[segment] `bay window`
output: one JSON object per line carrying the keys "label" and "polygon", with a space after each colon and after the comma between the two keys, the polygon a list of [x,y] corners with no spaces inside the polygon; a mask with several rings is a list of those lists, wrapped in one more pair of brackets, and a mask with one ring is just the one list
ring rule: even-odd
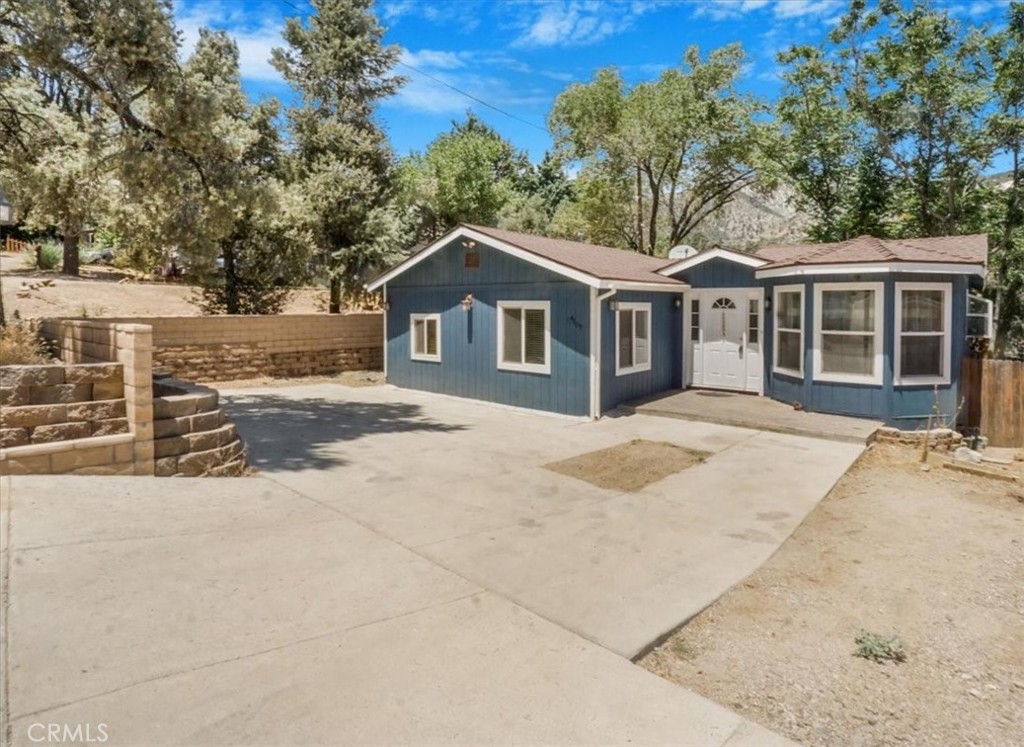
{"label": "bay window", "polygon": [[952,286],[948,283],[896,283],[895,316],[895,381],[897,385],[949,383],[951,358],[951,302]]}
{"label": "bay window", "polygon": [[797,376],[803,376],[803,321],[804,317],[803,294],[803,286],[794,285],[792,286],[776,286],[774,293],[775,323],[774,356],[774,370],[779,373]]}
{"label": "bay window", "polygon": [[884,287],[882,283],[828,283],[815,285],[815,323],[814,376],[816,380],[852,383],[882,384],[883,337],[883,301]]}

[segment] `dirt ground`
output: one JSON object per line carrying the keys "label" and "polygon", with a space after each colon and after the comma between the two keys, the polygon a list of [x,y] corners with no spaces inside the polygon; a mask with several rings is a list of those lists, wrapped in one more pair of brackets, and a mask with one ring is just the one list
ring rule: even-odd
{"label": "dirt ground", "polygon": [[[0,254],[0,273],[5,311],[11,317],[16,312],[24,319],[61,316],[83,317],[154,316],[200,316],[200,309],[188,300],[192,294],[192,287],[183,283],[140,279],[112,268],[96,265],[83,265],[80,278],[67,277],[55,272],[38,272],[26,266],[25,255]],[[319,313],[317,298],[326,293],[319,289],[299,289],[291,298],[284,313],[295,314]]]}
{"label": "dirt ground", "polygon": [[379,386],[385,383],[385,378],[383,372],[377,371],[348,371],[330,376],[315,376],[296,378],[284,378],[262,377],[251,379],[235,380],[211,382],[210,384],[219,389],[234,389],[255,388],[272,386],[278,388],[282,387],[305,386],[316,384],[333,383],[351,387]]}
{"label": "dirt ground", "polygon": [[[804,744],[826,746],[923,745],[947,747],[951,745],[1021,746],[1024,720],[1024,485],[971,476],[934,466],[922,472],[916,451],[878,444],[855,465],[768,563],[641,660],[641,666],[698,692]],[[876,663],[853,656],[856,635],[861,630],[901,637],[909,654],[906,663]],[[1024,477],[1024,462],[1010,468]]]}
{"label": "dirt ground", "polygon": [[633,492],[702,461],[711,453],[692,450],[665,442],[635,439],[626,443],[545,465],[546,469],[585,481],[599,487],[625,492]]}

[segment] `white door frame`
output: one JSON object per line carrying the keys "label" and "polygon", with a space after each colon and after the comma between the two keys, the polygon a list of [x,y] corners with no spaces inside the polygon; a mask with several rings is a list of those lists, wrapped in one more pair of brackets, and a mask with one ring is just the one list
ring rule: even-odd
{"label": "white door frame", "polygon": [[[765,292],[763,287],[727,287],[723,288],[703,288],[686,290],[683,295],[684,322],[682,326],[683,342],[682,346],[683,388],[693,387],[693,365],[689,360],[691,344],[690,336],[691,318],[691,300],[698,299],[701,303],[701,355],[704,356],[703,335],[704,312],[703,303],[705,297],[718,294],[726,295],[737,294],[746,300],[757,298],[759,308],[758,325],[760,368],[758,378],[759,385],[756,393],[760,396],[764,396],[765,378],[764,367],[765,359]],[[748,349],[748,324],[749,308],[743,310],[743,323],[742,344],[744,349]],[[710,385],[702,383],[698,387],[731,391],[755,392],[750,389],[740,389]],[[744,369],[744,382],[748,381],[750,373],[749,368],[749,357],[745,357],[746,363]],[[701,371],[704,372],[704,361],[702,360]]]}

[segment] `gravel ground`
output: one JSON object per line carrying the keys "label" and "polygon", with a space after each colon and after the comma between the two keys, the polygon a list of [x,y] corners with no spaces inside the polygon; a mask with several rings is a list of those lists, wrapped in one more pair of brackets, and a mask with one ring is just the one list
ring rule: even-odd
{"label": "gravel ground", "polygon": [[[1024,739],[1024,485],[974,477],[939,468],[922,471],[915,451],[876,445],[853,468],[768,563],[639,662],[645,667],[807,745],[1020,746]],[[909,654],[905,664],[880,664],[852,656],[859,630],[901,637]],[[1024,477],[1024,462],[1013,468]]]}

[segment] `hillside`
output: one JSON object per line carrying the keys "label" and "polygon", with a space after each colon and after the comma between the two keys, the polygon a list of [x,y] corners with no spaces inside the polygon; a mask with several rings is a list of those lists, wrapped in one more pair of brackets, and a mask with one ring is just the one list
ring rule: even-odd
{"label": "hillside", "polygon": [[781,184],[772,194],[765,196],[750,190],[746,190],[700,225],[684,242],[700,248],[715,246],[738,249],[747,249],[770,243],[798,243],[806,240],[805,232],[810,223],[810,218],[793,207],[790,203],[793,193],[792,188]]}

